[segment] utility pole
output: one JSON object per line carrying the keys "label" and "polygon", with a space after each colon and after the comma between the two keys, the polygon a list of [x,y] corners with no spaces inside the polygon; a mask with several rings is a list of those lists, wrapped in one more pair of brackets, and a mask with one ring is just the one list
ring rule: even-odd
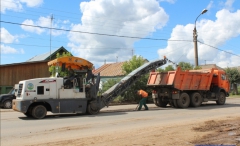
{"label": "utility pole", "polygon": [[202,14],[199,14],[195,21],[195,23],[193,33],[193,40],[194,44],[195,56],[195,66],[198,66],[198,53],[197,38],[197,33],[196,26],[196,22],[199,16],[207,12],[209,10],[204,9],[201,13]]}
{"label": "utility pole", "polygon": [[116,56],[116,64],[118,61],[118,56]]}
{"label": "utility pole", "polygon": [[50,61],[51,59],[51,38],[52,28],[52,24],[54,17],[53,19],[53,15],[51,15],[51,19],[50,17],[51,21],[50,34]]}
{"label": "utility pole", "polygon": [[132,48],[132,58],[134,54],[134,50]]}

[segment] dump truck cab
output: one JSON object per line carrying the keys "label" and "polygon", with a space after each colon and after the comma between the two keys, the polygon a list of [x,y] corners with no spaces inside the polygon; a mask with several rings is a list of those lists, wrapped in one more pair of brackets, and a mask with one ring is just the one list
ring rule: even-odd
{"label": "dump truck cab", "polygon": [[228,97],[228,94],[230,90],[230,84],[227,77],[226,72],[222,70],[214,69],[214,73],[213,75],[212,82],[211,86],[214,87],[218,87],[220,91],[221,89]]}

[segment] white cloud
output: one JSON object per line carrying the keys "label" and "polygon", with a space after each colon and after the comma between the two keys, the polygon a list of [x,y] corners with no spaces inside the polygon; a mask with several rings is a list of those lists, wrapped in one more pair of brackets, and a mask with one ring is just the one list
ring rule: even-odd
{"label": "white cloud", "polygon": [[43,2],[43,0],[3,0],[5,1],[1,1],[1,12],[4,13],[6,12],[6,10],[18,11],[22,11],[23,9],[23,3],[26,3],[27,5],[27,7],[33,7],[40,6]]}
{"label": "white cloud", "polygon": [[[50,33],[48,32],[50,32],[48,28],[59,28],[59,25],[58,24],[66,21],[67,20],[62,21],[58,20],[60,21],[54,22],[53,20],[52,25],[51,27],[51,17],[49,16],[46,17],[39,17],[39,19],[35,22],[32,20],[26,19],[28,20],[23,21],[22,24],[37,26],[46,27],[46,28],[35,27],[29,26],[21,25],[21,28],[26,31],[34,33],[41,34],[44,32]],[[52,29],[52,34],[53,36],[57,36],[65,33],[64,31],[56,30]],[[64,29],[64,27],[60,27],[63,29]]]}
{"label": "white cloud", "polygon": [[20,2],[25,3],[26,3],[28,7],[33,7],[40,6],[43,2],[43,0],[20,0]]}
{"label": "white cloud", "polygon": [[227,0],[224,5],[225,5],[225,9],[232,10],[233,9],[232,6],[235,0]]}
{"label": "white cloud", "polygon": [[16,39],[16,37],[10,34],[5,28],[1,28],[1,41],[4,43],[11,43],[15,41]]}
{"label": "white cloud", "polygon": [[[210,44],[212,46],[216,47],[220,47],[229,40],[240,35],[240,26],[239,28],[240,20],[240,10],[235,12],[231,12],[225,9],[222,9],[216,13],[216,21],[208,20],[202,20],[199,22],[197,22],[198,40],[206,44]],[[171,60],[177,62],[183,61],[188,62],[194,63],[195,56],[194,55],[194,49],[193,42],[173,42],[169,41],[167,47],[158,50],[159,57],[165,55]],[[198,59],[201,65],[206,59],[209,63],[213,63],[218,65],[222,67],[226,67],[228,65],[235,66],[239,66],[240,61],[233,60],[237,57],[210,47],[200,43],[198,43]],[[185,26],[181,25],[177,25],[172,31],[170,40],[192,40],[192,33],[194,26],[193,24],[189,24]]]}
{"label": "white cloud", "polygon": [[[79,31],[107,34],[123,36],[132,36],[145,37],[166,25],[169,17],[165,12],[163,8],[159,6],[158,1],[154,0],[146,0],[142,1],[134,0],[130,1],[126,0],[111,0],[113,1],[97,0],[99,1],[82,2],[80,5],[80,9],[83,14],[81,19],[82,23],[80,24],[72,24],[72,30]],[[115,60],[118,55],[118,61],[124,61],[130,58],[134,42],[140,39],[133,39],[121,37],[110,37],[102,35],[94,35],[83,33],[78,33],[70,32],[68,36],[70,41],[71,42],[67,45],[73,49],[71,50],[79,55],[79,56],[92,61],[95,64],[101,65],[105,59],[109,62],[117,61]]]}
{"label": "white cloud", "polygon": [[23,49],[20,49],[18,50],[9,46],[7,46],[3,44],[1,44],[1,54],[24,54],[25,53]]}
{"label": "white cloud", "polygon": [[[45,31],[44,30],[44,29],[37,27],[33,27],[29,26],[21,25],[21,27],[23,30],[35,33],[40,34]],[[35,24],[32,20],[26,19],[28,20],[23,21],[22,24],[31,25],[37,25],[39,24]]]}
{"label": "white cloud", "polygon": [[9,0],[5,1],[6,0],[2,1],[1,2],[1,12],[4,13],[6,12],[6,10],[21,11],[22,9],[22,4],[17,0]]}

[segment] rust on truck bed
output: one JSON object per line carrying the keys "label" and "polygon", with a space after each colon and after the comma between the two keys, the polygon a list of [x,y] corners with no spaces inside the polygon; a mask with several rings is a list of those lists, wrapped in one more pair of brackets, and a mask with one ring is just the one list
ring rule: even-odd
{"label": "rust on truck bed", "polygon": [[211,82],[213,77],[214,71],[214,69],[202,70],[198,70],[182,71],[180,67],[178,67],[176,71],[161,72],[151,72],[149,77],[147,85],[150,86],[171,86],[179,90],[209,90],[211,86]]}

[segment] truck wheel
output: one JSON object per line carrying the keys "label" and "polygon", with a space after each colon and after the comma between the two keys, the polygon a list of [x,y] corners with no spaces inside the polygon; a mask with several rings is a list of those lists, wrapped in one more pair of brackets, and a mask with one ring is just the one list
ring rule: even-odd
{"label": "truck wheel", "polygon": [[161,107],[167,107],[165,106],[169,103],[167,102],[162,100],[162,97],[158,97],[160,98],[155,98],[155,101],[154,102],[156,106]]}
{"label": "truck wheel", "polygon": [[11,100],[8,100],[4,101],[3,105],[5,109],[11,109],[12,107],[12,101]]}
{"label": "truck wheel", "polygon": [[42,105],[38,105],[34,107],[33,106],[32,112],[32,116],[37,119],[41,119],[45,117],[47,112],[46,107]]}
{"label": "truck wheel", "polygon": [[177,100],[175,99],[173,99],[173,106],[176,108],[178,108]]}
{"label": "truck wheel", "polygon": [[225,93],[221,92],[220,93],[218,100],[215,102],[219,105],[224,105],[226,100],[226,96]]}
{"label": "truck wheel", "polygon": [[189,106],[190,102],[190,98],[188,94],[186,93],[182,93],[177,101],[177,104],[179,108],[187,108]]}
{"label": "truck wheel", "polygon": [[99,113],[99,109],[92,103],[90,103],[89,105],[88,103],[87,111],[90,115],[94,115]]}
{"label": "truck wheel", "polygon": [[197,92],[194,92],[191,96],[190,105],[193,107],[197,107],[201,105],[202,103],[202,99],[203,101],[201,94]]}
{"label": "truck wheel", "polygon": [[153,101],[156,106],[160,107],[158,100],[158,98],[153,98]]}

